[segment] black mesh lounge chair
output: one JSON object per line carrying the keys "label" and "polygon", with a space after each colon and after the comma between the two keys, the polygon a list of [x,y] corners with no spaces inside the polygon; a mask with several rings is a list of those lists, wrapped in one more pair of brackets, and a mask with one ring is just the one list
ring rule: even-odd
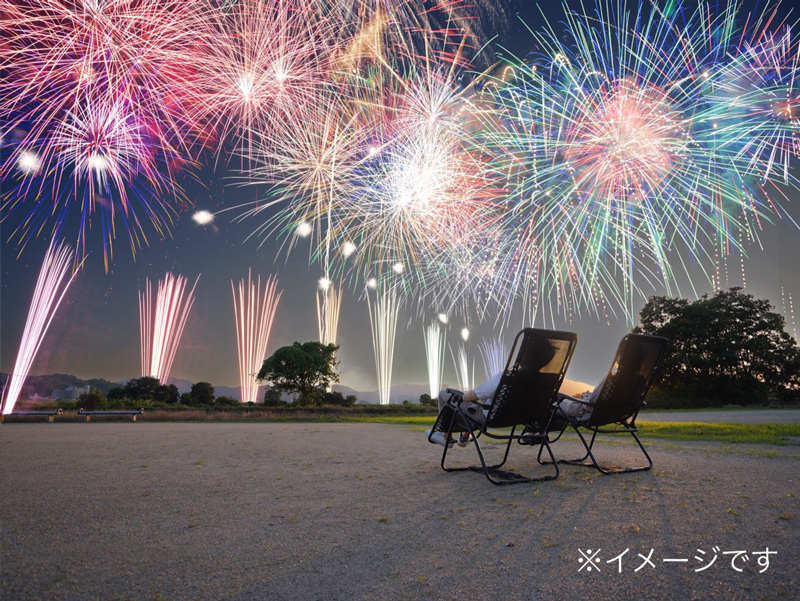
{"label": "black mesh lounge chair", "polygon": [[[568,399],[584,405],[590,410],[584,415],[577,417],[566,415],[560,408],[556,409],[550,421],[549,430],[558,432],[549,442],[556,442],[568,427],[573,428],[580,438],[587,452],[582,458],[572,460],[561,460],[561,463],[593,467],[605,474],[645,471],[652,468],[652,460],[636,434],[638,430],[635,421],[641,408],[645,405],[645,397],[655,377],[666,350],[668,342],[666,338],[656,336],[629,334],[621,340],[611,368],[603,382],[595,402],[587,402],[564,395],[558,394],[559,402]],[[603,466],[599,464],[593,451],[597,433],[606,434],[631,434],[648,461],[647,465],[626,468]],[[592,434],[588,444],[580,429],[589,430]],[[538,456],[541,463],[550,463],[541,461],[541,449]]]}
{"label": "black mesh lounge chair", "polygon": [[[448,439],[467,431],[472,432],[472,442],[481,462],[481,466],[459,467],[447,467],[449,444],[444,447],[440,466],[446,471],[460,471],[467,470],[482,471],[493,484],[509,484],[556,479],[560,471],[548,444],[547,421],[552,414],[554,403],[576,345],[577,336],[573,333],[526,328],[516,336],[507,364],[491,402],[480,405],[488,412],[487,416],[471,414],[466,406],[475,411],[477,403],[461,403],[460,395],[454,395],[452,407],[445,407],[440,413],[429,436],[429,441],[435,432],[443,432]],[[556,474],[537,478],[529,478],[513,472],[500,470],[507,460],[512,442],[520,441],[522,429],[517,434],[517,427],[529,424],[526,443],[546,446]],[[494,465],[487,465],[479,440],[482,435],[505,442],[506,446],[502,461]]]}

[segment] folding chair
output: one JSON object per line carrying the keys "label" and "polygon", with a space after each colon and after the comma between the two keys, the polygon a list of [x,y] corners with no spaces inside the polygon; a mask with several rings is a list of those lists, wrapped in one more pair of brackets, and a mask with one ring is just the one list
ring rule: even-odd
{"label": "folding chair", "polygon": [[[456,433],[469,431],[480,461],[480,466],[447,467],[449,445],[445,445],[441,460],[441,468],[448,472],[470,470],[483,472],[489,481],[496,485],[551,480],[558,477],[559,467],[550,449],[547,434],[547,420],[551,416],[558,390],[562,382],[576,345],[577,337],[575,333],[526,328],[516,336],[508,361],[491,402],[478,405],[484,409],[478,416],[464,408],[475,408],[473,403],[463,403],[458,394],[451,405],[441,411],[429,435],[429,441],[435,432],[443,432],[448,440]],[[537,478],[528,477],[509,471],[500,470],[507,460],[512,442],[521,440],[522,434],[517,434],[517,427],[529,424],[529,430],[526,434],[526,444],[537,444],[546,448],[555,467],[555,474]],[[488,465],[479,441],[481,435],[505,442],[506,446],[502,461],[493,465]],[[501,429],[511,428],[510,433]]]}
{"label": "folding chair", "polygon": [[[566,414],[560,405],[555,410],[550,422],[550,429],[559,433],[548,442],[556,442],[568,427],[574,428],[586,450],[586,455],[576,460],[561,460],[560,463],[593,467],[605,474],[624,473],[651,470],[653,462],[636,434],[638,430],[635,421],[641,408],[645,405],[645,397],[656,375],[667,348],[668,340],[664,337],[635,334],[628,334],[621,340],[610,370],[601,384],[601,389],[587,401],[559,394],[559,403],[566,399],[585,406],[589,410],[585,415],[573,416]],[[637,443],[647,460],[647,465],[626,468],[603,466],[599,464],[593,451],[597,433],[604,434],[630,434]],[[591,441],[587,442],[580,429],[592,431]],[[539,462],[545,464],[550,462],[541,460],[541,448],[538,455]]]}

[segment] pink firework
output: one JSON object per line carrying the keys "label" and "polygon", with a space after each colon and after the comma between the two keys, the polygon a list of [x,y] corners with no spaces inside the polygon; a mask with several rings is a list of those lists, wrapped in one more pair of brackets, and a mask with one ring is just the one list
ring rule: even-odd
{"label": "pink firework", "polygon": [[243,279],[239,282],[238,291],[232,280],[232,287],[236,328],[242,403],[253,403],[257,402],[259,387],[255,378],[265,357],[273,321],[282,292],[277,290],[277,279],[273,277],[268,278],[262,290],[260,275],[257,281],[253,281],[249,271],[247,280]]}
{"label": "pink firework", "polygon": [[12,126],[23,122],[32,125],[24,144],[29,145],[47,135],[50,124],[57,121],[79,101],[112,95],[142,122],[160,142],[165,152],[171,152],[173,143],[181,144],[182,118],[172,92],[171,65],[185,63],[187,50],[198,33],[192,29],[195,14],[208,6],[199,0],[38,0],[34,3],[12,0],[5,3],[1,28],[5,42],[0,49],[5,72],[0,80],[0,113],[11,117]]}
{"label": "pink firework", "polygon": [[146,280],[145,290],[139,292],[140,332],[141,346],[142,376],[153,376],[166,385],[169,378],[172,365],[186,322],[194,301],[194,292],[199,276],[190,290],[188,286],[188,279],[182,276],[167,273],[164,279],[158,282],[157,295],[153,298],[153,288],[149,279]]}
{"label": "pink firework", "polygon": [[174,88],[181,104],[186,107],[188,120],[205,128],[221,141],[231,140],[238,152],[248,156],[255,135],[267,134],[278,125],[290,122],[300,125],[303,111],[317,100],[317,93],[324,86],[329,48],[325,42],[332,39],[329,21],[316,11],[313,2],[275,2],[260,0],[242,0],[207,10],[192,23],[197,36],[190,46],[191,61],[171,66]]}
{"label": "pink firework", "polygon": [[23,385],[42,342],[59,306],[75,276],[75,272],[70,273],[71,262],[73,253],[69,246],[63,243],[56,245],[52,242],[45,255],[28,313],[13,373],[11,375],[6,395],[2,403],[2,414],[6,415],[12,412],[22,390]]}
{"label": "pink firework", "polygon": [[[13,233],[25,242],[39,233],[52,220],[52,236],[58,236],[67,222],[78,222],[77,248],[78,258],[85,255],[87,238],[93,219],[98,220],[104,240],[104,255],[106,270],[113,255],[113,242],[117,230],[126,232],[133,252],[147,241],[143,223],[148,221],[159,235],[165,235],[175,211],[163,198],[180,197],[179,189],[158,167],[155,154],[148,146],[146,128],[128,109],[128,104],[106,97],[96,98],[85,97],[76,102],[56,125],[41,148],[35,146],[26,154],[37,157],[37,168],[24,170],[17,160],[17,168],[23,171],[21,185],[5,196],[2,205],[4,212],[21,214],[20,224]],[[38,163],[48,168],[39,169]]]}
{"label": "pink firework", "polygon": [[633,81],[625,79],[611,83],[595,101],[577,107],[587,112],[576,117],[566,138],[564,157],[575,170],[575,184],[578,189],[605,198],[643,200],[671,173],[674,164],[679,161],[686,142],[686,125],[673,107],[667,94],[652,85],[638,85]]}

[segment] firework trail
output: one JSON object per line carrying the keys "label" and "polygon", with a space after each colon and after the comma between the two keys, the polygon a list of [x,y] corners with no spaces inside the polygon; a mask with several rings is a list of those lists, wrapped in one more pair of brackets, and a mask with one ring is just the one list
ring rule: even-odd
{"label": "firework trail", "polygon": [[442,384],[444,364],[444,352],[445,348],[444,339],[444,333],[438,322],[434,321],[423,330],[427,362],[427,366],[429,382],[430,395],[432,399],[437,398]]}
{"label": "firework trail", "polygon": [[459,343],[456,354],[450,346],[450,351],[455,367],[459,386],[462,391],[466,391],[474,389],[474,359],[470,367],[466,347],[463,343]]}
{"label": "firework trail", "polygon": [[377,298],[373,301],[369,292],[367,298],[378,384],[379,399],[380,405],[388,405],[390,401],[394,346],[397,322],[400,307],[397,294],[394,287],[377,291]]}
{"label": "firework trail", "polygon": [[2,414],[6,415],[12,413],[37,353],[59,306],[75,276],[75,270],[70,274],[73,251],[63,242],[57,245],[54,240],[46,252],[29,309],[15,365],[8,384],[7,393],[2,403]]}
{"label": "firework trail", "polygon": [[332,282],[327,278],[324,277],[320,279],[316,297],[317,303],[318,332],[320,342],[325,345],[330,344],[336,344],[340,309],[343,289],[339,287],[338,292]]}
{"label": "firework trail", "polygon": [[782,313],[785,320],[785,328],[788,332],[791,327],[791,331],[796,343],[798,342],[797,331],[797,327],[794,310],[792,294],[786,292],[783,286],[781,288],[781,297]]}
{"label": "firework trail", "polygon": [[273,277],[268,278],[262,290],[260,275],[257,281],[253,281],[249,270],[247,280],[243,279],[239,282],[238,290],[233,281],[231,282],[234,306],[234,314],[236,329],[242,403],[255,403],[258,398],[259,387],[255,378],[265,357],[273,322],[282,291],[277,291],[277,279]]}
{"label": "firework trail", "polygon": [[188,286],[188,279],[168,272],[163,280],[159,280],[155,298],[150,280],[146,278],[145,291],[139,291],[139,304],[142,376],[153,376],[165,385],[168,381],[172,365],[186,322],[194,301],[194,293],[199,276],[190,290]]}
{"label": "firework trail", "polygon": [[506,350],[502,335],[499,335],[490,339],[482,339],[479,349],[483,362],[487,379],[503,372],[507,358]]}

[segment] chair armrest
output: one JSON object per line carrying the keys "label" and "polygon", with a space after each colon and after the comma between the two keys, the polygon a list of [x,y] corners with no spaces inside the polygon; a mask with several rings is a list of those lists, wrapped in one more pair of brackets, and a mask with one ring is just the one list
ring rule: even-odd
{"label": "chair armrest", "polygon": [[557,402],[559,403],[563,400],[568,400],[576,402],[580,404],[588,406],[592,406],[596,405],[596,402],[591,402],[576,398],[562,393],[557,393]]}

